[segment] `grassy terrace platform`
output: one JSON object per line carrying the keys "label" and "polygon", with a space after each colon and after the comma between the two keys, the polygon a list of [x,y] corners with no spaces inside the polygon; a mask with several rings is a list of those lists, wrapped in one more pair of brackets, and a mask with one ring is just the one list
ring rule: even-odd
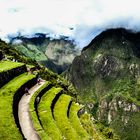
{"label": "grassy terrace platform", "polygon": [[77,115],[78,112],[81,108],[81,106],[76,104],[77,103],[72,102],[69,113],[69,119],[73,127],[76,131],[77,133],[81,138],[81,140],[89,140],[91,138],[84,128],[83,128]]}
{"label": "grassy terrace platform", "polygon": [[33,126],[35,129],[41,140],[50,140],[49,136],[47,134],[42,127],[38,119],[37,113],[35,109],[35,106],[36,98],[39,94],[40,92],[44,92],[42,91],[51,83],[47,81],[42,87],[38,89],[39,90],[35,92],[32,97],[30,103],[30,113],[33,125]]}
{"label": "grassy terrace platform", "polygon": [[49,138],[50,136],[52,140],[62,140],[62,136],[61,132],[57,126],[54,120],[52,113],[51,106],[56,96],[57,95],[61,92],[62,88],[56,88],[54,87],[52,88],[43,95],[39,104],[38,109],[39,117],[42,125],[44,129],[49,136]]}
{"label": "grassy terrace platform", "polygon": [[22,139],[22,138],[18,129],[16,126],[14,119],[13,113],[12,110],[12,105],[13,97],[16,91],[24,84],[28,81],[34,78],[36,76],[34,75],[27,75],[27,73],[25,73],[15,78],[9,82],[0,89],[0,139],[3,140],[18,140]]}
{"label": "grassy terrace platform", "polygon": [[71,97],[67,95],[63,94],[62,94],[59,98],[54,107],[54,117],[56,121],[56,122],[63,134],[67,140],[80,140],[80,138],[78,134],[76,132],[69,121],[69,120],[67,116],[68,107],[71,100]]}
{"label": "grassy terrace platform", "polygon": [[5,71],[18,67],[25,65],[22,63],[15,62],[9,61],[0,61],[0,73],[4,71]]}
{"label": "grassy terrace platform", "polygon": [[85,113],[80,116],[80,121],[85,130],[87,131],[89,135],[93,137],[93,139],[98,140],[106,140],[106,138],[102,138],[101,135],[99,135],[97,131],[96,130],[96,129],[91,120],[90,115],[90,114]]}

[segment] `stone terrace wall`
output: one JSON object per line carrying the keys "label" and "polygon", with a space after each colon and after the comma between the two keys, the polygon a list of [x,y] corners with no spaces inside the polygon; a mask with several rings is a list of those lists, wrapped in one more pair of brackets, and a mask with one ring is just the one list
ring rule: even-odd
{"label": "stone terrace wall", "polygon": [[19,67],[6,71],[0,73],[0,87],[1,87],[15,77],[27,71],[26,65],[24,65]]}
{"label": "stone terrace wall", "polygon": [[2,51],[0,51],[0,60],[2,60],[4,56],[3,55]]}

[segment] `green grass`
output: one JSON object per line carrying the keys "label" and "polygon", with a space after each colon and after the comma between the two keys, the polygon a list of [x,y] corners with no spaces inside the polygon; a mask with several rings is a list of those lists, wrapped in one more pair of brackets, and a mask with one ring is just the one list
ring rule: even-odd
{"label": "green grass", "polygon": [[48,59],[46,55],[38,49],[37,48],[35,45],[28,44],[27,46],[21,45],[14,45],[15,48],[20,52],[25,55],[25,56],[34,60],[40,61],[43,60],[47,60]]}
{"label": "green grass", "polygon": [[27,75],[27,73],[25,73],[15,78],[8,83],[0,89],[0,139],[3,140],[18,140],[22,139],[22,138],[18,129],[16,126],[14,119],[13,113],[12,110],[12,105],[13,97],[15,93],[23,84],[32,79],[36,76],[34,75]]}
{"label": "green grass", "polygon": [[39,93],[46,87],[51,83],[47,81],[47,82],[36,91],[31,98],[30,103],[30,114],[34,129],[35,129],[41,140],[49,140],[50,138],[49,137],[42,127],[38,119],[34,106],[35,100]]}
{"label": "green grass", "polygon": [[33,126],[39,136],[41,140],[51,140],[51,139],[47,134],[40,124],[35,111],[31,111],[33,112],[30,112],[32,121],[33,122]]}
{"label": "green grass", "polygon": [[62,136],[61,132],[57,126],[53,118],[51,109],[51,105],[53,100],[58,93],[63,89],[59,88],[56,88],[54,87],[52,88],[43,95],[40,102],[38,106],[38,109],[39,117],[44,129],[48,135],[53,139],[51,140],[62,140]]}
{"label": "green grass", "polygon": [[0,61],[0,72],[6,71],[14,68],[19,67],[25,64],[22,63],[20,63],[9,61]]}
{"label": "green grass", "polygon": [[54,110],[54,117],[56,121],[57,124],[61,130],[64,136],[67,140],[80,140],[80,138],[74,129],[69,121],[68,117],[67,116],[67,112],[69,104],[71,100],[71,97],[67,95],[63,94],[59,97],[59,98],[55,105]]}
{"label": "green grass", "polygon": [[86,113],[82,114],[80,117],[80,121],[85,130],[87,131],[89,135],[93,137],[93,139],[98,140],[103,140],[102,137],[100,137],[93,124],[90,118],[90,115]]}
{"label": "green grass", "polygon": [[69,115],[69,119],[73,127],[76,131],[77,133],[81,138],[81,140],[84,139],[85,140],[87,140],[91,137],[89,135],[84,128],[83,128],[77,115],[78,112],[81,108],[81,106],[76,104],[77,103],[72,102],[70,109]]}
{"label": "green grass", "polygon": [[[30,112],[35,111],[34,105],[35,101],[36,98],[41,91],[51,83],[47,81],[46,82],[43,86],[42,86],[35,92],[31,98],[30,103]],[[31,113],[31,115],[32,115],[32,114]]]}

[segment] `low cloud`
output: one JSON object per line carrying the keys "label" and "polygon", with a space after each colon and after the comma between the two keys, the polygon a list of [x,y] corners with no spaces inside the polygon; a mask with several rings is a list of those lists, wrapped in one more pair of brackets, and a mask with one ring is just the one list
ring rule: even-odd
{"label": "low cloud", "polygon": [[79,46],[83,47],[89,43],[94,37],[104,30],[110,28],[122,27],[136,31],[140,31],[140,15],[139,0],[35,0],[0,0],[0,16],[1,20],[0,25],[0,38],[4,39],[4,40],[8,41],[8,36],[14,35],[16,36],[20,32],[21,35],[31,36],[37,33],[43,33],[57,36],[62,35],[68,36],[76,41]]}

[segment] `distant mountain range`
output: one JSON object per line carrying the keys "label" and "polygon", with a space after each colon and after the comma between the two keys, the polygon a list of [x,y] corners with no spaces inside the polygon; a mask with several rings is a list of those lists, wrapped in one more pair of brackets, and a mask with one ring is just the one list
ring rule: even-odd
{"label": "distant mountain range", "polygon": [[31,59],[35,60],[41,64],[42,64],[54,72],[59,73],[59,74],[66,70],[68,67],[72,62],[74,58],[75,57],[80,54],[80,52],[79,48],[75,45],[73,41],[69,40],[68,39],[67,37],[63,37],[63,36],[59,39],[53,39],[49,37],[45,37],[47,36],[44,34],[36,34],[35,36],[31,37],[26,37],[22,36],[14,37],[12,38],[10,44],[15,48],[21,53]]}

